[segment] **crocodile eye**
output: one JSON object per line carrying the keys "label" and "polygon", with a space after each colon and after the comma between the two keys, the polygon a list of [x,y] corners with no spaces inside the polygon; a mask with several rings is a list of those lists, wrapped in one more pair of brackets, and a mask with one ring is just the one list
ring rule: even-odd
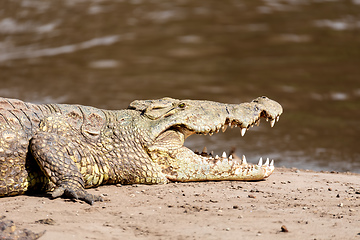
{"label": "crocodile eye", "polygon": [[185,103],[181,103],[177,106],[180,108],[185,108],[186,104],[185,106]]}

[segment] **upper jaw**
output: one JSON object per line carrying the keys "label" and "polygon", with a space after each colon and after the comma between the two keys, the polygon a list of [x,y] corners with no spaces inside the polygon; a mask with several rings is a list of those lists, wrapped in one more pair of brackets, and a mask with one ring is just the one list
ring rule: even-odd
{"label": "upper jaw", "polygon": [[181,132],[185,138],[195,133],[198,134],[211,135],[220,131],[221,129],[224,133],[228,126],[233,127],[239,127],[242,137],[246,133],[247,129],[255,125],[259,125],[260,118],[264,118],[269,122],[272,128],[277,120],[278,121],[283,110],[280,104],[265,97],[258,97],[251,102],[239,104],[225,104],[207,101],[197,101],[187,100],[181,101],[188,107],[178,111],[172,115],[158,119],[150,124],[149,129],[151,133],[151,137],[154,141],[165,132],[171,129]]}
{"label": "upper jaw", "polygon": [[[167,139],[176,139],[176,141],[171,141],[169,145],[170,149],[177,149],[182,147],[186,138],[194,134],[200,134],[205,135],[209,134],[210,136],[220,131],[225,132],[228,127],[239,127],[241,136],[245,135],[247,129],[254,126],[258,126],[260,123],[260,119],[263,118],[270,122],[270,126],[273,127],[275,122],[279,121],[280,116],[281,112],[276,112],[275,114],[271,114],[265,111],[261,111],[256,115],[251,118],[247,119],[247,122],[243,122],[238,119],[234,119],[229,117],[224,120],[216,125],[214,125],[211,127],[198,127],[192,128],[186,125],[179,125],[171,126],[160,133],[154,141],[154,143],[147,149],[150,151],[160,150],[158,143],[164,142],[165,136]],[[161,151],[167,152],[169,149],[163,148],[161,148]]]}
{"label": "upper jaw", "polygon": [[258,126],[261,118],[265,118],[266,120],[270,122],[270,126],[273,127],[275,122],[279,121],[279,118],[283,111],[283,110],[280,104],[276,102],[265,97],[258,97],[249,103],[235,104],[223,104],[219,105],[218,109],[214,110],[218,112],[218,117],[213,117],[210,119],[204,119],[201,124],[197,124],[187,123],[183,124],[187,128],[192,131],[199,134],[213,134],[218,132],[221,130],[224,132],[228,126],[233,127],[240,127],[240,131],[243,136],[248,128],[256,125]]}
{"label": "upper jaw", "polygon": [[239,127],[241,135],[244,136],[247,130],[251,127],[255,126],[259,126],[261,118],[265,118],[269,123],[272,128],[275,124],[275,123],[279,121],[281,113],[271,114],[265,111],[263,111],[258,114],[247,117],[244,121],[237,118],[228,117],[224,120],[215,125],[209,126],[197,126],[193,127],[184,125],[182,128],[177,129],[185,135],[185,139],[189,136],[193,134],[201,134],[205,135],[209,134],[210,136],[221,131],[224,132],[226,131],[228,127]]}

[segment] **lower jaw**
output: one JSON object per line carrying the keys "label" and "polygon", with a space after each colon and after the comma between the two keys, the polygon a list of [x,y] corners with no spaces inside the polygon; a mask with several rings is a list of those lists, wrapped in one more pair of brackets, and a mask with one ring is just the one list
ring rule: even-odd
{"label": "lower jaw", "polygon": [[244,180],[248,181],[257,180],[261,180],[270,176],[274,169],[273,163],[269,163],[268,159],[263,165],[261,160],[259,164],[248,164],[245,158],[241,159],[234,156],[225,157],[224,155],[220,157],[218,156],[212,157],[208,155],[204,156],[195,153],[185,147],[183,147],[173,152],[168,156],[172,155],[166,161],[166,165],[163,166],[168,179],[174,181],[204,181],[227,180]]}

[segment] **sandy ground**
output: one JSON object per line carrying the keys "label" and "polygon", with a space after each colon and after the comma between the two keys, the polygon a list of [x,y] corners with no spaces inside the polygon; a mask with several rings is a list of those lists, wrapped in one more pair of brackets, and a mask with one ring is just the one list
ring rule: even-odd
{"label": "sandy ground", "polygon": [[27,229],[37,233],[47,230],[40,239],[201,239],[349,239],[360,239],[360,175],[348,173],[325,173],[279,168],[266,181],[252,182],[213,182],[175,183],[164,185],[101,186],[88,192],[105,195],[106,201],[91,206],[81,202],[64,199],[52,200],[43,196],[21,196],[0,198],[0,215],[6,216],[4,220],[13,220],[18,229]]}

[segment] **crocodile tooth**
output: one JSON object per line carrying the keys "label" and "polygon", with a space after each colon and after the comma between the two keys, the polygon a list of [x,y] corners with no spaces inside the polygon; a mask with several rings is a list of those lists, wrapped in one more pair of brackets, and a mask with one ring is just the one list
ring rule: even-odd
{"label": "crocodile tooth", "polygon": [[275,119],[272,119],[270,122],[270,126],[273,127],[275,123]]}
{"label": "crocodile tooth", "polygon": [[223,125],[222,128],[222,132],[225,132],[227,128],[227,125]]}
{"label": "crocodile tooth", "polygon": [[216,154],[215,159],[219,159],[219,156],[217,155]]}
{"label": "crocodile tooth", "polygon": [[264,165],[267,166],[269,166],[269,159],[268,157]]}
{"label": "crocodile tooth", "polygon": [[277,116],[276,118],[276,122],[278,122],[280,117],[281,116]]}
{"label": "crocodile tooth", "polygon": [[274,165],[274,160],[271,160],[270,167],[273,167]]}
{"label": "crocodile tooth", "polygon": [[229,159],[232,160],[233,158],[232,154],[231,156],[230,154]]}
{"label": "crocodile tooth", "polygon": [[222,155],[222,158],[227,158],[226,152],[224,151]]}
{"label": "crocodile tooth", "polygon": [[269,118],[266,118],[267,123],[269,120]]}
{"label": "crocodile tooth", "polygon": [[244,136],[246,132],[247,129],[245,128],[241,128],[241,136]]}
{"label": "crocodile tooth", "polygon": [[262,166],[262,161],[263,163],[262,158],[262,156],[259,160],[258,164],[256,165],[261,166]]}
{"label": "crocodile tooth", "polygon": [[246,158],[244,154],[242,157],[242,164],[247,164]]}
{"label": "crocodile tooth", "polygon": [[202,153],[206,153],[205,154],[207,153],[207,148],[205,146],[202,151]]}
{"label": "crocodile tooth", "polygon": [[209,136],[212,136],[213,134],[213,132],[209,132]]}

